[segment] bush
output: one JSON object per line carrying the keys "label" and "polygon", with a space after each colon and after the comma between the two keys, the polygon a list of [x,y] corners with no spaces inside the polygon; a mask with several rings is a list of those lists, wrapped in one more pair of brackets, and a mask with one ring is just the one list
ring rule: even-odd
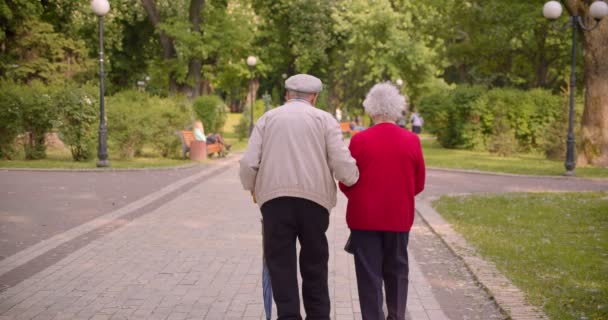
{"label": "bush", "polygon": [[151,99],[151,111],[154,119],[151,128],[151,144],[158,150],[162,157],[179,157],[181,149],[181,143],[180,139],[175,133],[192,122],[191,117],[191,111],[190,106],[186,99],[177,97],[178,98],[167,99],[155,98]]}
{"label": "bush", "polygon": [[483,87],[477,86],[459,86],[454,89],[449,91],[441,90],[421,98],[418,104],[418,108],[425,121],[425,129],[437,136],[439,142],[443,147],[450,148],[458,148],[471,149],[475,148],[477,143],[481,118],[479,110],[479,106],[474,105],[475,101],[486,91]]}
{"label": "bush", "polygon": [[212,95],[202,96],[194,101],[192,107],[196,117],[202,121],[206,133],[217,132],[221,131],[225,123],[227,115],[227,108],[223,101],[220,97]]}
{"label": "bush", "polygon": [[[250,111],[251,109],[249,105],[247,105],[243,108],[243,112],[238,124],[235,127],[235,132],[240,142],[245,138],[249,137],[250,120],[251,116]],[[254,104],[254,124],[265,112],[265,104],[263,100],[256,100]]]}
{"label": "bush", "polygon": [[21,111],[20,104],[19,95],[21,92],[20,87],[10,82],[0,82],[0,159],[12,159],[15,155],[15,140],[21,131],[21,128],[19,120]]}
{"label": "bush", "polygon": [[[556,120],[547,126],[547,131],[543,136],[542,143],[545,156],[549,159],[554,160],[565,160],[566,154],[566,148],[568,128],[569,102],[567,95],[562,97],[561,102],[560,111],[556,118]],[[581,119],[584,107],[583,104],[582,97],[578,97],[575,102],[575,107],[574,130],[575,137],[580,137],[581,123],[578,119]],[[580,150],[578,144],[576,149]]]}
{"label": "bush", "polygon": [[180,142],[176,132],[188,125],[191,121],[189,107],[184,100],[155,97],[144,93],[130,90],[119,93],[108,99],[107,108],[109,145],[113,152],[118,152],[121,159],[130,159],[141,152],[144,144],[148,143],[156,147],[162,156],[170,156],[175,154]]}
{"label": "bush", "polygon": [[99,118],[98,97],[94,92],[95,88],[87,88],[87,89],[68,86],[56,92],[54,96],[54,103],[56,103],[60,116],[59,122],[57,126],[61,140],[69,147],[74,161],[85,161],[91,159],[94,153],[97,134],[96,127]]}
{"label": "bush", "polygon": [[437,135],[438,140],[443,147],[454,148],[486,150],[503,155],[507,155],[517,151],[544,151],[546,132],[551,125],[557,121],[560,113],[560,98],[546,91],[540,90],[525,91],[507,88],[487,90],[482,87],[460,86],[450,91],[436,92],[421,98],[419,105],[421,113],[425,119],[428,131]]}
{"label": "bush", "polygon": [[55,103],[52,98],[55,88],[45,86],[39,82],[35,82],[26,87],[22,87],[18,92],[20,123],[21,128],[25,134],[24,142],[25,158],[28,160],[46,158],[46,147],[45,142],[46,134],[52,130],[54,124],[57,123],[58,117]]}

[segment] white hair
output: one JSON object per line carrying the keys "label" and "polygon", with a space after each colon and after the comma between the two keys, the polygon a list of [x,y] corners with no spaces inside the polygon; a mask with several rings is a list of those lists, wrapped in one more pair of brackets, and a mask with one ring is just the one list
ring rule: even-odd
{"label": "white hair", "polygon": [[401,117],[403,111],[405,111],[407,106],[405,97],[399,93],[398,88],[389,82],[375,84],[368,93],[363,103],[366,112],[372,117],[384,117],[395,120]]}

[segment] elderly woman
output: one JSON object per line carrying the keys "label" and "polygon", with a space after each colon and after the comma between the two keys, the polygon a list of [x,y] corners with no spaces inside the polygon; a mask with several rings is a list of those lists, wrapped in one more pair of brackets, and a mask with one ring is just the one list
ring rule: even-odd
{"label": "elderly woman", "polygon": [[389,83],[379,83],[371,89],[363,103],[365,110],[375,122],[374,126],[354,136],[349,145],[352,156],[356,159],[360,174],[358,183],[350,187],[340,184],[340,188],[348,198],[346,218],[351,232],[350,248],[354,256],[361,311],[363,320],[377,320],[384,319],[382,286],[384,281],[388,319],[405,319],[408,284],[408,261],[407,248],[410,230],[414,217],[414,197],[423,190],[425,179],[425,167],[419,138],[414,134],[396,125],[395,121],[400,117],[406,106],[405,98],[401,95],[396,87]]}

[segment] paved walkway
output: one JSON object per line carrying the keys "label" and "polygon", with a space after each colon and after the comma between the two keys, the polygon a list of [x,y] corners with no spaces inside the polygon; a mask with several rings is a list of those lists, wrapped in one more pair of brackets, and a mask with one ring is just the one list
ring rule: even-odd
{"label": "paved walkway", "polygon": [[[237,178],[236,158],[232,158],[217,167],[209,167],[189,178],[183,179],[126,206],[41,242],[0,261],[0,278],[24,267],[42,256],[52,256],[59,247],[78,239],[93,238],[76,250],[65,252],[61,258],[33,273],[24,275],[22,280],[0,293],[0,319],[249,319],[264,319],[261,297],[261,244],[259,210],[241,188]],[[504,318],[485,293],[465,271],[461,261],[445,247],[419,217],[412,231],[411,249],[410,294],[408,298],[408,317],[413,320],[472,319],[500,319]],[[340,196],[338,206],[334,209],[328,235],[330,246],[330,292],[332,299],[332,319],[360,319],[353,258],[342,250],[348,234],[344,221],[345,198]],[[120,225],[107,232],[95,233],[111,224]],[[428,196],[435,195],[432,187]],[[139,213],[130,219],[132,212]]]}

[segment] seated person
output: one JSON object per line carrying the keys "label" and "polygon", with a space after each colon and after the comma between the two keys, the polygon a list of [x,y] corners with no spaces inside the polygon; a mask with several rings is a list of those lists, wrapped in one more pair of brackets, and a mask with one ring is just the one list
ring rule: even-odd
{"label": "seated person", "polygon": [[196,141],[204,141],[208,144],[220,143],[220,155],[224,155],[224,149],[229,151],[232,145],[225,145],[223,137],[218,133],[211,133],[205,137],[204,128],[202,122],[197,120],[194,124],[194,129],[193,129]]}
{"label": "seated person", "polygon": [[205,133],[204,132],[204,128],[202,122],[197,120],[197,121],[194,122],[194,126],[193,130],[195,139],[197,141],[206,141]]}
{"label": "seated person", "polygon": [[212,133],[206,136],[206,143],[209,144],[218,143],[223,147],[230,151],[231,145],[226,145],[222,136],[218,133]]}

